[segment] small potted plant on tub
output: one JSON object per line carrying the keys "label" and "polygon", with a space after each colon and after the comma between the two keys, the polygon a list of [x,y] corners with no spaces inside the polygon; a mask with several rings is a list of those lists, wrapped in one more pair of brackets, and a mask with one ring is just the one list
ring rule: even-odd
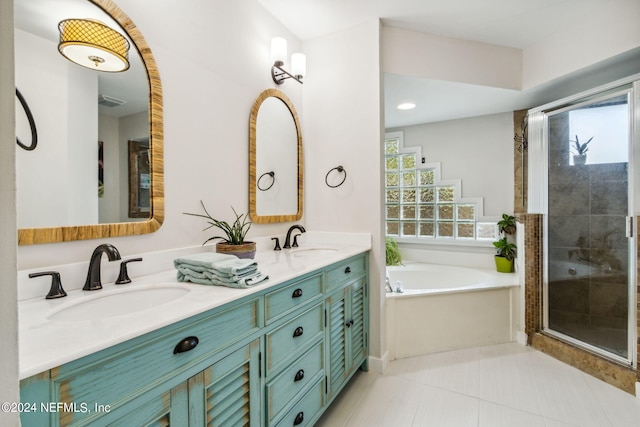
{"label": "small potted plant on tub", "polygon": [[495,257],[494,256],[497,271],[508,273],[513,272],[514,268],[514,261],[517,252],[517,248],[515,244],[509,241],[509,237],[516,233],[515,217],[507,214],[503,214],[502,219],[497,222],[498,230],[503,237],[497,241],[493,242],[493,244],[497,251]]}
{"label": "small potted plant on tub", "polygon": [[240,258],[254,258],[256,250],[256,243],[244,240],[252,224],[247,214],[238,214],[232,206],[232,209],[236,219],[230,224],[225,221],[218,220],[212,217],[207,210],[202,201],[201,202],[204,214],[186,213],[183,214],[205,218],[209,224],[204,230],[212,228],[217,228],[223,232],[223,235],[213,236],[206,240],[203,245],[212,240],[218,239],[222,240],[216,244],[216,252],[234,255]]}

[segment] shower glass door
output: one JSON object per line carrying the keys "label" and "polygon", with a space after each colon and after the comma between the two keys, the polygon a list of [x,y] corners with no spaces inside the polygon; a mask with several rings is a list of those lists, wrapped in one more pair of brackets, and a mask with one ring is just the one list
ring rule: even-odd
{"label": "shower glass door", "polygon": [[619,90],[596,96],[546,114],[546,130],[548,145],[548,206],[546,243],[547,257],[546,269],[545,320],[546,332],[579,346],[624,363],[631,363],[630,304],[634,261],[629,257],[633,246],[630,207],[630,89]]}

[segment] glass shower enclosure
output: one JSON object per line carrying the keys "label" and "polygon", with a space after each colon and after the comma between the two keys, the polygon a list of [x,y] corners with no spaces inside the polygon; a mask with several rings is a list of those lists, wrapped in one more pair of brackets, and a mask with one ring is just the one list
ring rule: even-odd
{"label": "glass shower enclosure", "polygon": [[632,88],[630,84],[583,98],[544,112],[543,129],[547,144],[547,183],[545,253],[544,328],[547,333],[608,358],[627,364],[633,364],[635,288],[635,245],[633,237],[632,164]]}

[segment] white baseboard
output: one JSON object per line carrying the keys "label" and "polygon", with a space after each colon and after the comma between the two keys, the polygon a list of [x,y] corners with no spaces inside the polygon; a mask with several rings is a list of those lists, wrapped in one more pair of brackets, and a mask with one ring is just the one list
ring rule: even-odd
{"label": "white baseboard", "polygon": [[521,331],[517,331],[516,334],[516,342],[522,345],[526,346],[528,341],[528,335],[525,333]]}
{"label": "white baseboard", "polygon": [[387,350],[380,359],[369,355],[369,370],[373,372],[383,374],[386,369],[389,363],[389,354]]}

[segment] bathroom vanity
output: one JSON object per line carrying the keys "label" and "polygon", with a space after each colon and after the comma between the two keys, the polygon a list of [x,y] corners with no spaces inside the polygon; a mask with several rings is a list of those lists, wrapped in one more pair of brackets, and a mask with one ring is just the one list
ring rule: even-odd
{"label": "bathroom vanity", "polygon": [[[78,321],[72,307],[85,303],[88,292],[70,292],[71,301],[22,301],[21,313],[32,318],[21,330],[22,345],[21,420],[27,426],[173,425],[177,426],[234,425],[270,426],[313,425],[358,368],[367,369],[368,345],[368,245],[335,245],[331,248],[309,247],[280,252],[260,251],[256,259],[260,268],[271,277],[266,283],[247,289],[235,289],[176,283],[174,270],[136,278],[131,286],[144,299],[145,292],[154,288],[157,295],[176,293],[171,301],[133,313],[100,317],[100,307],[96,305],[96,317]],[[38,340],[57,332],[60,345],[42,344],[38,350]],[[106,299],[122,291],[105,285]],[[39,319],[36,312],[43,308],[48,313]]]}

